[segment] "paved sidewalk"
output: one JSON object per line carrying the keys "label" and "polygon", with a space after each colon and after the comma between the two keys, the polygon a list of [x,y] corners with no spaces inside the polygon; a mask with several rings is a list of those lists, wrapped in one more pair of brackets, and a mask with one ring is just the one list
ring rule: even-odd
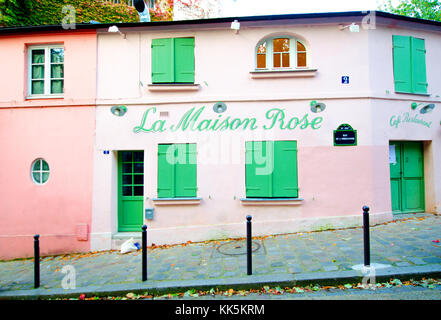
{"label": "paved sidewalk", "polygon": [[[253,240],[253,276],[246,276],[246,249],[245,240],[214,241],[203,243],[192,243],[148,250],[148,281],[141,282],[141,251],[121,255],[118,251],[110,251],[86,254],[75,254],[41,258],[41,287],[33,290],[33,259],[0,262],[0,298],[32,298],[54,295],[59,296],[86,293],[103,295],[120,293],[129,291],[138,292],[163,292],[189,288],[235,287],[250,288],[266,284],[289,285],[293,286],[300,283],[318,283],[355,280],[359,282],[363,274],[359,271],[352,270],[352,266],[363,263],[363,228],[356,228],[292,234],[258,238]],[[441,275],[441,244],[433,241],[441,238],[441,216],[426,214],[397,215],[395,221],[370,228],[371,246],[371,262],[390,265],[390,268],[376,270],[376,277]],[[76,275],[76,289],[63,290],[62,281],[66,275],[61,269],[66,266],[74,266]]]}

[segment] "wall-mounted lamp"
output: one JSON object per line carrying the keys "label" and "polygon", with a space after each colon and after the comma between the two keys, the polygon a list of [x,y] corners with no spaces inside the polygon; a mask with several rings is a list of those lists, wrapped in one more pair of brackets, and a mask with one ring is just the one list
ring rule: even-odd
{"label": "wall-mounted lamp", "polygon": [[239,24],[238,20],[234,20],[231,24],[231,29],[235,30],[235,32],[237,35],[240,29],[240,22]]}
{"label": "wall-mounted lamp", "polygon": [[127,111],[127,110],[126,106],[122,105],[118,105],[120,106],[115,106],[111,107],[111,113],[116,116],[123,116]]}
{"label": "wall-mounted lamp", "polygon": [[123,35],[123,39],[126,39],[126,34],[122,33],[116,25],[109,27],[108,32],[113,33],[119,33],[122,37]]}
{"label": "wall-mounted lamp", "polygon": [[213,107],[213,111],[217,113],[222,113],[226,111],[227,107],[225,103],[221,102],[216,102],[218,103],[215,103]]}
{"label": "wall-mounted lamp", "polygon": [[431,103],[432,104],[427,104],[427,105],[420,109],[420,113],[424,114],[427,113],[431,112],[435,107],[435,104]]}
{"label": "wall-mounted lamp", "polygon": [[339,28],[341,31],[347,28],[348,28],[350,32],[359,32],[360,28],[359,30],[359,25],[358,25],[354,23],[351,23],[353,24],[347,26],[339,25]]}
{"label": "wall-mounted lamp", "polygon": [[[423,114],[431,112],[435,107],[435,104],[431,103],[426,105],[420,109],[420,113]],[[411,109],[414,110],[419,106],[425,104],[423,103],[417,103],[415,102],[411,104]]]}
{"label": "wall-mounted lamp", "polygon": [[319,113],[325,110],[326,106],[324,103],[319,103],[315,101],[311,101],[310,106],[312,107],[310,108],[313,113]]}

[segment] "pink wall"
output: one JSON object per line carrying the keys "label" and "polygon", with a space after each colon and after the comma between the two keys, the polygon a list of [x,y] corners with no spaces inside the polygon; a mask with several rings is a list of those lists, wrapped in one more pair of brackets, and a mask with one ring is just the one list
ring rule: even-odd
{"label": "pink wall", "polygon": [[[2,72],[0,76],[0,107],[19,106],[39,106],[62,105],[95,104],[96,84],[96,32],[79,31],[81,32],[69,33],[29,34],[24,35],[0,36],[0,61],[2,61]],[[43,44],[63,44],[65,51],[65,62],[64,67],[65,77],[64,90],[65,88],[64,99],[38,99],[26,100],[27,58],[27,47],[31,45],[40,45]]]}
{"label": "pink wall", "polygon": [[[41,255],[69,252],[88,251],[90,247],[89,234],[91,221],[94,135],[95,126],[94,111],[96,84],[96,33],[84,31],[68,33],[31,34],[8,36],[0,36],[0,58],[3,62],[0,77],[0,143],[1,151],[0,159],[0,259],[9,259],[33,255],[33,234],[40,234]],[[26,99],[27,59],[27,45],[63,43],[65,50],[65,89],[64,98],[50,99]],[[44,158],[50,166],[50,177],[45,185],[36,185],[31,179],[31,165],[36,158]],[[86,238],[79,239],[77,228],[86,225],[87,231]]]}

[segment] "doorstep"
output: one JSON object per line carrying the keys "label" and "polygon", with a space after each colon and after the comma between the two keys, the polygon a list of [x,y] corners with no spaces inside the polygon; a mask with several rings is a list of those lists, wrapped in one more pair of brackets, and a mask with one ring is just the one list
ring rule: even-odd
{"label": "doorstep", "polygon": [[119,250],[121,249],[121,245],[126,241],[131,238],[133,238],[135,242],[139,242],[141,245],[142,237],[142,232],[118,232],[112,235],[111,244],[111,250]]}
{"label": "doorstep", "polygon": [[141,231],[139,232],[119,232],[115,233],[112,235],[112,239],[122,239],[126,240],[132,238],[137,239],[135,238],[141,239],[142,237],[142,233]]}

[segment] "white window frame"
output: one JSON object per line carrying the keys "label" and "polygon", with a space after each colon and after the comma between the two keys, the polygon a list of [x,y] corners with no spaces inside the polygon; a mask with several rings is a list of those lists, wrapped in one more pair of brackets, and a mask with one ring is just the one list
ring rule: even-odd
{"label": "white window frame", "polygon": [[[34,160],[31,165],[31,178],[33,182],[37,185],[43,185],[47,183],[49,181],[50,177],[50,168],[49,164],[45,159],[41,158],[38,158]],[[39,173],[40,177],[40,182],[36,181],[34,177],[34,173]],[[38,170],[34,170],[34,167],[37,162],[40,162],[40,169]],[[41,181],[43,180],[43,173],[48,173],[48,177],[46,181],[45,182]],[[44,170],[43,167],[43,161],[46,162],[47,166],[48,166],[48,170]]]}
{"label": "white window frame", "polygon": [[[263,70],[272,71],[295,70],[302,70],[309,69],[310,63],[309,53],[309,49],[305,42],[300,39],[290,36],[284,35],[280,35],[262,39],[264,40],[259,41],[255,48],[254,52],[255,66],[255,70]],[[273,67],[273,39],[288,38],[290,42],[289,61],[290,67]],[[266,68],[257,68],[257,62],[258,48],[262,43],[266,42]],[[297,64],[297,41],[301,43],[305,47],[306,53],[306,66],[298,67]]]}
{"label": "white window frame", "polygon": [[[50,57],[50,49],[63,49],[63,52],[65,52],[64,45],[33,45],[28,47],[27,54],[27,98],[42,98],[40,97],[49,98],[60,98],[64,97],[64,79],[65,81],[64,72],[64,66],[65,62],[63,59],[63,93],[61,94],[57,93],[53,94],[50,91],[51,85],[50,80],[51,82],[50,74],[51,70],[50,65],[51,64]],[[44,75],[44,94],[32,94],[32,50],[41,50],[43,49],[45,50]]]}

